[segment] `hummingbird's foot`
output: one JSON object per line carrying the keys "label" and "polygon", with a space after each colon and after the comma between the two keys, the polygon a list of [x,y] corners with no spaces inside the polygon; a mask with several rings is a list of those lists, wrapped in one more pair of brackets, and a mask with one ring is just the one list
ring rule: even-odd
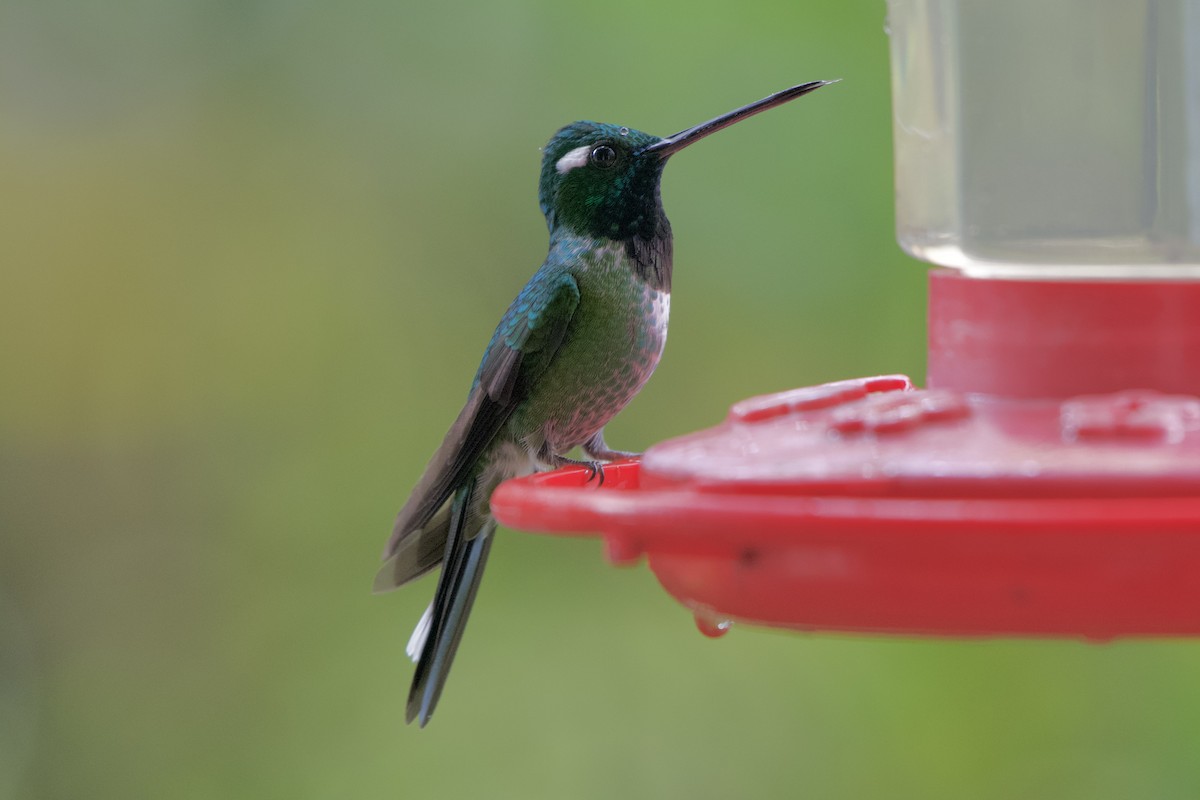
{"label": "hummingbird's foot", "polygon": [[584,462],[589,470],[589,476],[585,483],[589,483],[594,479],[598,479],[597,488],[603,487],[605,479],[604,464],[598,461]]}
{"label": "hummingbird's foot", "polygon": [[596,432],[581,448],[584,454],[590,459],[605,462],[641,457],[641,453],[609,449],[604,439],[603,430]]}
{"label": "hummingbird's foot", "polygon": [[559,455],[554,455],[550,460],[550,465],[554,468],[558,468],[570,466],[583,467],[588,470],[588,476],[585,483],[589,483],[598,478],[598,482],[597,486],[603,486],[605,478],[603,466],[604,467],[603,463],[597,460],[582,460],[574,459]]}

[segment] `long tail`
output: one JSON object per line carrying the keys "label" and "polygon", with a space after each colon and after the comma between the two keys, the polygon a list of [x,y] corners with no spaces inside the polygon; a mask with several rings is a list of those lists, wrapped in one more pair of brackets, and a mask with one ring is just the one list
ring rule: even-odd
{"label": "long tail", "polygon": [[444,557],[435,596],[410,645],[419,654],[407,704],[406,721],[411,723],[415,718],[423,728],[431,718],[445,683],[474,601],[492,543],[495,523],[489,516],[482,520],[474,536],[470,522],[476,481],[472,480],[456,490],[451,502]]}

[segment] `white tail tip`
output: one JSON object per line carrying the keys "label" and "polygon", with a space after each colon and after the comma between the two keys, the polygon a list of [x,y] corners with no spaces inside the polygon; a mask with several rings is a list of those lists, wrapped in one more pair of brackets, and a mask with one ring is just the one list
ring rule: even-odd
{"label": "white tail tip", "polygon": [[433,607],[432,602],[426,609],[419,620],[406,646],[406,653],[411,660],[417,662],[424,648],[429,632]]}

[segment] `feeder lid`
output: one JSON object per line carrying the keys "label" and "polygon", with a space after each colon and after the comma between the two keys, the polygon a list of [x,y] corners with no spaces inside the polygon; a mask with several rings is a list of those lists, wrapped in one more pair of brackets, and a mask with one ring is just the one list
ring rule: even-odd
{"label": "feeder lid", "polygon": [[1119,635],[1200,635],[1200,398],[1141,391],[1041,400],[1001,398],[915,388],[905,376],[879,376],[808,387],[738,402],[719,426],[653,446],[641,460],[606,466],[603,485],[576,467],[507,481],[491,497],[498,521],[515,528],[553,533],[600,532],[612,561],[629,563],[644,554],[665,588],[694,611],[703,631],[718,635],[732,619],[799,629],[954,635],[1057,635],[1107,639]]}

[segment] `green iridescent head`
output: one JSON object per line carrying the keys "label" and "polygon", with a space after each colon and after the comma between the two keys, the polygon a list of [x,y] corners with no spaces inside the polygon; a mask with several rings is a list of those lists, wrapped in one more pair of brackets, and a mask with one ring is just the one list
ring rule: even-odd
{"label": "green iridescent head", "polygon": [[538,200],[550,228],[563,227],[580,234],[619,240],[639,234],[648,239],[653,233],[653,223],[660,205],[659,184],[665,159],[645,148],[662,140],[658,137],[625,127],[582,120],[561,128],[544,148]]}

